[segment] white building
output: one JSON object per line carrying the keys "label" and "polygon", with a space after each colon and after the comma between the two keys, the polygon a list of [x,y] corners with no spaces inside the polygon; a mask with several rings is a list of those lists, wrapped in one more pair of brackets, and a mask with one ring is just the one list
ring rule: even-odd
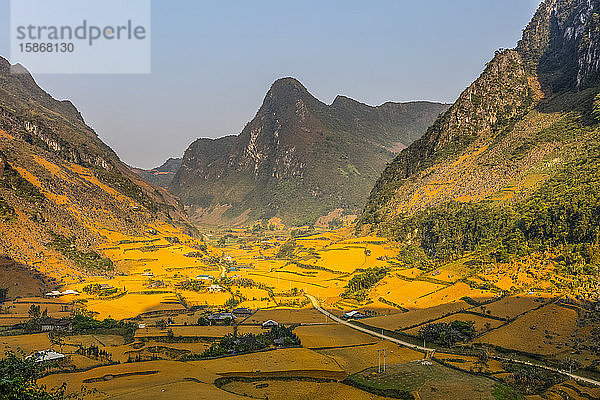
{"label": "white building", "polygon": [[279,325],[279,323],[273,320],[269,320],[264,322],[263,321],[262,328],[267,328],[278,327]]}
{"label": "white building", "polygon": [[51,349],[49,350],[40,351],[27,357],[26,359],[33,359],[33,361],[37,363],[57,361],[65,358],[65,355],[58,353]]}
{"label": "white building", "polygon": [[361,319],[366,317],[365,315],[357,311],[349,311],[351,312],[344,313],[343,316],[344,319]]}
{"label": "white building", "polygon": [[209,287],[209,291],[212,292],[221,292],[225,289],[219,285],[215,284],[210,286]]}

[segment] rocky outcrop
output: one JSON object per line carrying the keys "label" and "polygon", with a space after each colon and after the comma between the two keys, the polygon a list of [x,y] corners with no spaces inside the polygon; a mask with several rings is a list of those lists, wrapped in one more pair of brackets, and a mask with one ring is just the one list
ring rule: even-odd
{"label": "rocky outcrop", "polygon": [[4,179],[5,170],[7,162],[6,156],[0,151],[0,180]]}
{"label": "rocky outcrop", "polygon": [[536,74],[545,85],[555,93],[573,89],[584,89],[597,84],[599,79],[600,67],[600,0],[546,0],[539,8],[531,22],[524,31],[523,37],[517,46],[517,50],[526,62],[532,73]]}

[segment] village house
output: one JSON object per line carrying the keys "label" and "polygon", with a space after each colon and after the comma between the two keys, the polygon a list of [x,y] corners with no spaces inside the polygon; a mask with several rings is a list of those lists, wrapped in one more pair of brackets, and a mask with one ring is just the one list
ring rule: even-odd
{"label": "village house", "polygon": [[264,329],[269,329],[274,327],[278,327],[279,325],[279,323],[273,320],[270,320],[263,322],[262,327]]}
{"label": "village house", "polygon": [[64,359],[65,355],[56,352],[52,349],[48,350],[40,351],[31,355],[25,358],[28,360],[32,360],[36,363],[49,362],[58,361]]}
{"label": "village house", "polygon": [[239,317],[247,317],[251,315],[252,315],[253,311],[251,309],[245,308],[237,308],[232,311],[234,315],[235,315]]}
{"label": "village house", "polygon": [[221,322],[232,321],[236,319],[236,316],[232,313],[216,313],[209,316],[208,319],[211,323],[217,323]]}
{"label": "village house", "polygon": [[343,314],[343,319],[349,320],[352,319],[356,320],[357,319],[363,319],[367,316],[355,310]]}
{"label": "village house", "polygon": [[41,330],[44,332],[56,332],[58,331],[63,332],[72,331],[72,325],[71,320],[67,319],[63,319],[47,318],[41,322]]}
{"label": "village house", "polygon": [[219,285],[215,284],[214,284],[210,286],[209,287],[209,291],[212,292],[221,292],[225,289]]}
{"label": "village house", "polygon": [[209,275],[199,275],[194,279],[199,280],[209,281],[213,280],[213,277]]}

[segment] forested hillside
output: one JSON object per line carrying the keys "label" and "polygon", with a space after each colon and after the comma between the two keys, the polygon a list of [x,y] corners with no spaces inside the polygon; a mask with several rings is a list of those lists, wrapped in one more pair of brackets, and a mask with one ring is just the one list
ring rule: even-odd
{"label": "forested hillside", "polygon": [[549,1],[543,2],[515,50],[499,50],[482,74],[434,124],[423,137],[399,155],[386,169],[373,190],[358,229],[374,229],[409,244],[434,260],[447,261],[475,252],[489,261],[506,262],[536,254],[552,254],[552,258],[567,274],[596,276],[600,258],[600,102],[598,80],[600,53],[600,1]]}

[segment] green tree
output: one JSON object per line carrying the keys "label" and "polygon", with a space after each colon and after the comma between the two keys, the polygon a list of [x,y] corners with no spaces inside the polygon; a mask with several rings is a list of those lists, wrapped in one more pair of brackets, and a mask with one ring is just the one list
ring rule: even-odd
{"label": "green tree", "polygon": [[0,303],[6,302],[8,293],[8,288],[0,288]]}
{"label": "green tree", "polygon": [[61,400],[69,398],[77,398],[74,396],[66,396],[65,391],[66,387],[64,385],[57,389],[49,392],[45,387],[38,384],[37,380],[40,376],[41,370],[41,366],[36,363],[32,360],[22,359],[18,358],[14,353],[10,352],[6,354],[4,359],[0,360],[0,400]]}

